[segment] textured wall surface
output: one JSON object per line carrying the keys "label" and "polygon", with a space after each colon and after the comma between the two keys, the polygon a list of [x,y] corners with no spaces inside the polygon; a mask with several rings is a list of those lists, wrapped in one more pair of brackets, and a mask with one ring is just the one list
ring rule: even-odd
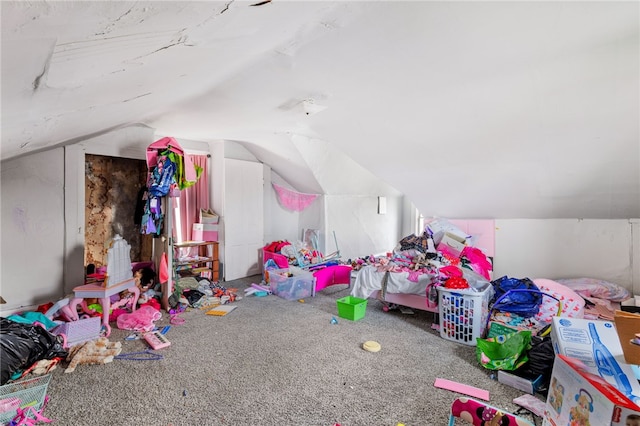
{"label": "textured wall surface", "polygon": [[85,168],[85,265],[92,264],[103,266],[106,262],[106,254],[105,245],[114,235],[119,234],[131,245],[131,261],[147,260],[151,259],[151,237],[139,233],[140,226],[134,220],[139,191],[145,184],[147,170],[145,161],[94,155],[86,155]]}

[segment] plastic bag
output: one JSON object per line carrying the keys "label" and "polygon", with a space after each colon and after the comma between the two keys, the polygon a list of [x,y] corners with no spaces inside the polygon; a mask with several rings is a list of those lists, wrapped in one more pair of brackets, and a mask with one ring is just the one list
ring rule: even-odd
{"label": "plastic bag", "polygon": [[505,370],[510,371],[518,369],[528,361],[527,353],[530,345],[532,334],[530,330],[525,330],[505,335],[501,335],[486,339],[477,338],[476,354],[479,363],[485,368],[491,370]]}
{"label": "plastic bag", "polygon": [[4,385],[9,380],[13,374],[29,367],[36,362],[43,359],[52,359],[58,357],[65,357],[69,354],[64,348],[64,338],[51,333],[41,326],[16,322],[6,318],[0,318],[0,357],[1,361],[0,385]]}
{"label": "plastic bag", "polygon": [[549,388],[555,356],[555,352],[553,346],[550,336],[532,336],[531,347],[527,354],[528,362],[518,370],[530,375],[535,376],[542,375],[542,380],[540,386],[539,391],[546,396]]}
{"label": "plastic bag", "polygon": [[495,291],[495,302],[492,309],[501,311],[514,313],[524,318],[529,318],[536,315],[539,311],[540,306],[542,302],[542,294],[534,283],[528,278],[519,279],[505,276],[491,282]]}

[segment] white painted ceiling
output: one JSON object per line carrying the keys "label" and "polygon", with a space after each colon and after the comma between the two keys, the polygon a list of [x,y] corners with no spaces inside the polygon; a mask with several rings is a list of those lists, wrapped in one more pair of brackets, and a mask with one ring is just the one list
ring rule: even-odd
{"label": "white painted ceiling", "polygon": [[[639,2],[574,2],[294,1],[274,0],[255,6],[256,0],[224,2],[146,1],[65,2],[49,1],[2,1],[2,160],[78,140],[140,122],[156,129],[159,134],[200,141],[231,140],[241,143],[300,191],[334,194],[385,191],[384,185],[407,195],[425,215],[452,217],[540,218],[640,218]],[[363,189],[366,174],[380,178],[385,184]]]}

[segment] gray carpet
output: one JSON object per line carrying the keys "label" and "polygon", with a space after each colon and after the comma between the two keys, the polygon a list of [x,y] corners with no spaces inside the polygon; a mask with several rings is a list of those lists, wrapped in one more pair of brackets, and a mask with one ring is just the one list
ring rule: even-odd
{"label": "gray carpet", "polygon": [[[324,426],[343,425],[447,425],[450,404],[460,394],[433,387],[436,378],[443,378],[489,390],[492,404],[512,412],[517,408],[511,400],[524,393],[489,378],[491,373],[479,366],[475,358],[475,348],[442,339],[431,327],[433,314],[421,311],[409,316],[398,311],[383,312],[379,301],[369,300],[365,317],[355,323],[337,316],[336,299],[350,294],[346,284],[328,288],[304,302],[284,300],[276,296],[259,297],[249,296],[235,302],[238,308],[224,317],[207,316],[202,310],[191,310],[180,315],[187,321],[182,325],[173,325],[166,335],[172,346],[158,351],[164,359],[143,361],[117,360],[105,365],[81,365],[72,373],[65,374],[61,366],[53,371],[49,391],[50,401],[44,413],[59,425],[313,425]],[[144,341],[124,341],[129,332],[115,327],[110,340],[123,342],[123,354],[147,349]],[[261,278],[257,276],[222,284],[239,289],[238,294],[244,295],[243,289]],[[367,340],[379,341],[383,349],[376,353],[364,351],[361,346]],[[170,322],[165,312],[157,325],[162,326]],[[331,324],[332,317],[337,317],[337,324]]]}

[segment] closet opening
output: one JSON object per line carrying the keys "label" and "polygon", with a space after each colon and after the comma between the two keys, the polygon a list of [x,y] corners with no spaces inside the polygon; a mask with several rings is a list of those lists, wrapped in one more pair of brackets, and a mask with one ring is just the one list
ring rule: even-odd
{"label": "closet opening", "polygon": [[131,262],[145,262],[153,260],[153,235],[141,234],[140,225],[143,203],[141,190],[146,187],[147,171],[146,161],[142,160],[99,155],[85,154],[85,231],[84,266],[93,265],[98,268],[106,265],[106,250],[110,240],[116,235],[122,236],[131,246]]}

